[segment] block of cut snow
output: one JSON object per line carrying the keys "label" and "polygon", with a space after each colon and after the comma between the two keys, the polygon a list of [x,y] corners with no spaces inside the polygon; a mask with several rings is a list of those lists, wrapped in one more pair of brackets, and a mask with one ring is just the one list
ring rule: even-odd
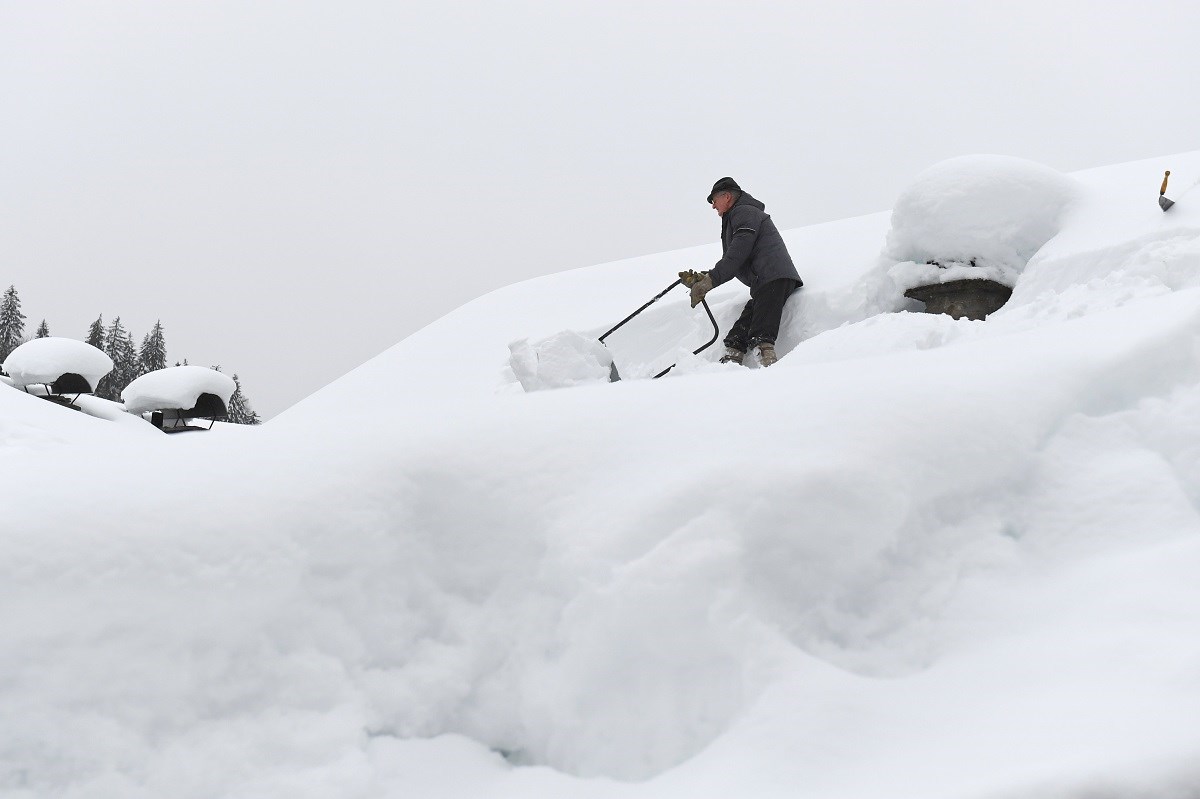
{"label": "block of cut snow", "polygon": [[129,411],[137,413],[167,409],[178,409],[187,410],[196,407],[202,394],[216,395],[226,407],[236,387],[232,378],[212,369],[193,365],[183,365],[154,371],[135,379],[122,392],[122,400]]}
{"label": "block of cut snow", "polygon": [[[12,351],[4,363],[4,369],[17,387],[39,384],[51,385],[67,375],[77,375],[87,383],[87,392],[94,391],[100,379],[112,370],[113,362],[104,352],[86,343],[71,339],[56,337],[46,337],[28,341]],[[78,387],[72,386],[65,391],[75,392]]]}
{"label": "block of cut snow", "polygon": [[606,347],[597,340],[572,331],[564,331],[539,342],[531,343],[526,339],[510,343],[510,367],[526,392],[577,385],[583,383],[608,381],[613,359]]}
{"label": "block of cut snow", "polygon": [[[1047,166],[1014,157],[977,155],[951,159],[937,164],[922,172],[895,202],[884,255],[897,262],[914,262],[914,274],[901,282],[909,285],[972,277],[973,273],[1011,285],[1032,256],[1059,231],[1062,213],[1077,194],[1077,181]],[[953,275],[940,271],[938,265],[955,270]]]}

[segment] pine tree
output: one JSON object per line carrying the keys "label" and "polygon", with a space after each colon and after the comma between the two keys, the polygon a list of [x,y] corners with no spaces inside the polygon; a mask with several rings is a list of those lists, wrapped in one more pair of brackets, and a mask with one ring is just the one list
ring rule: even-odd
{"label": "pine tree", "polygon": [[121,392],[134,380],[141,375],[137,348],[130,332],[126,331],[124,338],[118,349],[118,357],[114,361],[114,367],[118,374],[116,389],[117,398],[119,401]]}
{"label": "pine tree", "polygon": [[35,338],[45,338],[50,336],[50,334],[46,320],[44,318],[38,327],[35,334]]}
{"label": "pine tree", "polygon": [[21,344],[24,336],[24,323],[26,318],[21,312],[21,304],[14,285],[10,285],[0,301],[0,362],[3,362],[14,349]]}
{"label": "pine tree", "polygon": [[262,421],[258,414],[252,409],[249,401],[243,393],[238,375],[234,373],[235,390],[230,399],[228,407],[229,414],[227,421],[234,424],[259,425]]}
{"label": "pine tree", "polygon": [[90,326],[85,341],[88,344],[101,350],[105,350],[105,330],[101,314]]}
{"label": "pine tree", "polygon": [[166,355],[165,338],[160,320],[155,323],[151,332],[144,337],[139,354],[139,365],[140,375],[166,368],[167,362]]}
{"label": "pine tree", "polygon": [[101,380],[96,392],[97,396],[114,401],[120,401],[121,391],[138,376],[138,356],[131,334],[123,328],[119,315],[108,328],[104,336],[105,351],[113,361],[113,370]]}

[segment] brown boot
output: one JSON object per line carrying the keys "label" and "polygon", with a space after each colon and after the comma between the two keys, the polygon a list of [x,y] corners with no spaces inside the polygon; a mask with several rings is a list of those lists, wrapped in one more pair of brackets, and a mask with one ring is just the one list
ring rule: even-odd
{"label": "brown boot", "polygon": [[732,347],[726,347],[726,354],[720,359],[719,363],[734,363],[742,366],[745,352]]}
{"label": "brown boot", "polygon": [[776,363],[778,359],[775,350],[773,343],[764,342],[759,344],[759,360],[762,367],[768,367]]}

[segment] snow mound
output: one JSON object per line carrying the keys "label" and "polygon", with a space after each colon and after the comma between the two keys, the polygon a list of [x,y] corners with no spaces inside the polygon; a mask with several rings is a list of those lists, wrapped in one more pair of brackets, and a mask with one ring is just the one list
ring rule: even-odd
{"label": "snow mound", "polygon": [[[1032,256],[1058,232],[1062,214],[1078,193],[1077,181],[1047,166],[1010,156],[976,155],[949,159],[924,170],[896,200],[884,252],[885,257],[900,264],[913,263],[897,277],[906,287],[971,277],[986,277],[1011,285]],[[929,264],[933,260],[946,269]]]}
{"label": "snow mound", "polygon": [[132,381],[122,392],[122,399],[129,412],[137,413],[165,409],[190,409],[196,406],[200,395],[207,393],[217,395],[227,406],[236,387],[235,383],[230,377],[211,369],[193,365],[184,365],[151,372]]}
{"label": "snow mound", "polygon": [[113,362],[104,352],[86,343],[71,339],[56,337],[46,337],[26,342],[12,351],[3,365],[15,386],[20,387],[38,384],[51,384],[67,373],[77,374],[84,378],[94,390],[100,379],[112,370]]}
{"label": "snow mound", "polygon": [[598,341],[573,331],[563,331],[532,345],[527,339],[510,343],[510,367],[526,392],[572,386],[586,383],[607,382],[613,361],[611,353]]}

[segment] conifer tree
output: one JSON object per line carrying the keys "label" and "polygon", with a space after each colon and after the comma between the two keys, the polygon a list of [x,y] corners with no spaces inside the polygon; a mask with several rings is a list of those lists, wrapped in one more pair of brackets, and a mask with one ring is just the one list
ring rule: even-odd
{"label": "conifer tree", "polygon": [[131,333],[126,330],[123,341],[117,349],[118,357],[114,361],[114,370],[118,372],[118,378],[116,382],[116,398],[119,402],[121,392],[134,380],[141,375],[138,351]]}
{"label": "conifer tree", "polygon": [[21,344],[24,336],[24,323],[26,318],[21,312],[21,304],[14,285],[10,285],[0,301],[0,362],[3,362],[14,349]]}
{"label": "conifer tree", "polygon": [[50,336],[50,334],[46,320],[43,319],[37,329],[35,334],[35,338],[45,338]]}
{"label": "conifer tree", "polygon": [[102,314],[90,325],[85,341],[86,343],[103,351],[106,349],[105,344],[105,330],[102,318]]}
{"label": "conifer tree", "polygon": [[144,337],[139,354],[139,374],[144,374],[166,368],[167,363],[165,341],[161,320],[155,322],[155,324],[151,332]]}
{"label": "conifer tree", "polygon": [[248,399],[243,392],[238,375],[234,373],[235,390],[230,399],[228,407],[228,422],[236,424],[253,425],[260,425],[262,421],[258,414],[253,410]]}
{"label": "conifer tree", "polygon": [[124,328],[118,315],[105,333],[105,351],[113,361],[113,370],[101,380],[95,395],[114,401],[120,401],[121,391],[138,376],[138,356],[131,334]]}

